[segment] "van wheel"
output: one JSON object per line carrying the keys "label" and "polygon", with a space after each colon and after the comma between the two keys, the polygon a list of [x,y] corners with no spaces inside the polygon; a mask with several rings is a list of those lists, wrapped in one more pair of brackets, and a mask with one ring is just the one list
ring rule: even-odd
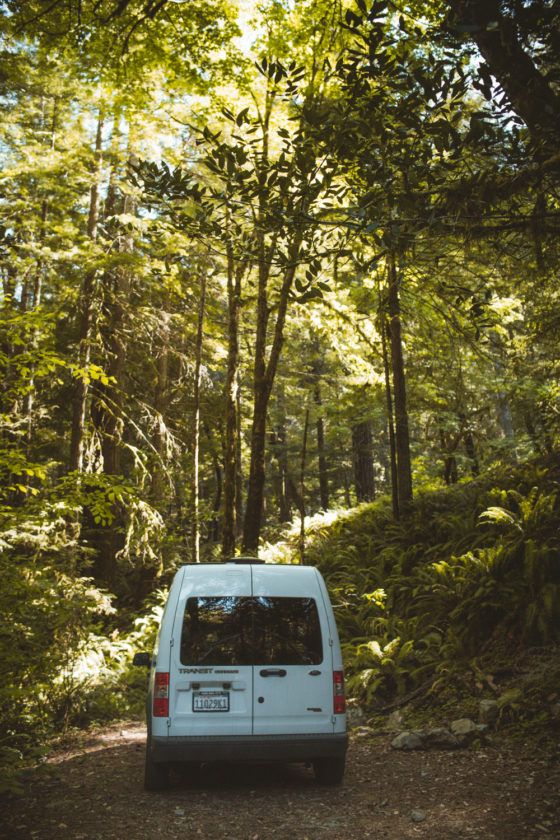
{"label": "van wheel", "polygon": [[170,783],[169,770],[169,766],[164,763],[157,763],[152,760],[147,751],[145,765],[144,788],[148,791],[159,791],[167,789]]}
{"label": "van wheel", "polygon": [[313,760],[313,766],[316,780],[319,784],[326,785],[337,785],[341,783],[344,775],[345,765],[345,758],[333,757],[329,758],[324,758]]}

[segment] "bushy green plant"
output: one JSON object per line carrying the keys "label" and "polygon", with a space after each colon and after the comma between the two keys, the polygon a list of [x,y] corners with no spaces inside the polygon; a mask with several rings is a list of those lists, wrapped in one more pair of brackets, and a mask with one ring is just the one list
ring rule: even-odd
{"label": "bushy green plant", "polygon": [[165,590],[158,590],[151,596],[141,616],[135,619],[131,631],[121,633],[116,629],[109,634],[91,633],[85,640],[73,664],[71,678],[75,687],[70,722],[74,725],[82,725],[119,718],[141,716],[144,707],[146,687],[146,671],[132,665],[133,654],[138,651],[149,651],[153,649],[167,594]]}
{"label": "bushy green plant", "polygon": [[[119,632],[114,625],[115,612],[110,595],[99,588],[87,574],[91,552],[80,543],[79,514],[85,504],[104,521],[109,521],[114,503],[132,496],[132,488],[117,477],[89,476],[82,481],[70,475],[53,486],[48,493],[36,486],[33,493],[7,489],[0,511],[0,612],[2,619],[0,630],[0,790],[17,790],[19,769],[25,761],[37,755],[49,737],[72,725],[140,712],[146,676],[131,667],[132,655],[138,644],[149,648],[155,634],[160,608],[155,600],[130,633]],[[9,492],[21,494],[14,503]],[[27,471],[24,476],[38,478]]]}
{"label": "bushy green plant", "polygon": [[559,500],[553,472],[538,465],[525,465],[463,484],[418,494],[411,512],[399,522],[393,521],[387,499],[363,506],[308,534],[307,561],[321,567],[332,595],[343,646],[350,690],[368,705],[383,705],[393,694],[402,694],[424,684],[430,676],[440,680],[502,640],[511,645],[539,645],[560,641],[560,565]]}
{"label": "bushy green plant", "polygon": [[18,757],[36,749],[49,733],[65,724],[76,686],[73,676],[73,666],[91,631],[102,616],[107,616],[112,610],[110,598],[92,585],[91,580],[75,574],[77,546],[68,523],[69,510],[63,505],[44,505],[40,511],[26,511],[9,517],[9,526],[1,532],[0,573],[3,584],[0,593],[0,611],[3,618],[0,633],[0,708],[3,724],[0,745],[1,753],[0,786],[13,787]]}

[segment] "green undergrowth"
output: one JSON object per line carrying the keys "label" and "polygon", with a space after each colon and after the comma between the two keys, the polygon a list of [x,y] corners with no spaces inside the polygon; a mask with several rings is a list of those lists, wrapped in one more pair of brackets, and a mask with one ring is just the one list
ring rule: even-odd
{"label": "green undergrowth", "polygon": [[[416,709],[441,707],[441,716],[449,709],[476,715],[478,697],[494,697],[500,704],[499,725],[516,721],[548,721],[554,718],[556,698],[552,684],[542,679],[532,688],[526,674],[508,672],[521,657],[529,674],[532,650],[537,661],[541,651],[546,649],[550,672],[558,658],[560,635],[560,533],[558,468],[553,462],[502,468],[471,482],[417,494],[412,510],[395,523],[387,498],[338,516],[319,517],[308,527],[305,562],[319,566],[326,579],[333,601],[344,654],[349,692],[368,713],[392,710],[408,703]],[[289,538],[276,550],[276,559],[297,562],[295,540]],[[509,674],[506,681],[493,673]]]}
{"label": "green undergrowth", "polygon": [[[69,729],[142,714],[145,697],[146,678],[144,670],[132,667],[132,654],[139,649],[152,649],[159,623],[163,593],[154,593],[141,616],[130,620],[125,631],[118,629],[117,619],[124,620],[116,612],[109,594],[97,588],[91,578],[75,574],[75,544],[67,538],[67,522],[60,516],[45,527],[22,522],[12,541],[12,553],[0,553],[0,570],[4,584],[1,601],[3,619],[0,639],[3,653],[0,665],[0,794],[20,793],[22,770],[40,760],[53,740]],[[1,537],[12,538],[11,534],[4,532]]]}
{"label": "green undergrowth", "polygon": [[[475,716],[480,698],[495,698],[499,705],[498,725],[524,732],[560,726],[560,589],[559,468],[553,461],[497,470],[469,483],[417,493],[412,509],[396,523],[387,498],[349,511],[332,511],[307,521],[305,562],[318,566],[325,576],[333,601],[342,642],[349,691],[369,717],[400,709],[410,721]],[[48,518],[21,517],[16,526],[0,532],[6,551],[0,553],[3,656],[0,685],[0,792],[18,792],[21,767],[38,759],[51,739],[70,728],[142,714],[146,683],[145,671],[131,667],[133,651],[152,649],[166,592],[155,593],[139,616],[116,615],[111,597],[75,571],[80,565],[87,569],[87,556],[81,557],[68,510],[55,508]],[[261,553],[267,561],[298,562],[298,524],[293,531]]]}

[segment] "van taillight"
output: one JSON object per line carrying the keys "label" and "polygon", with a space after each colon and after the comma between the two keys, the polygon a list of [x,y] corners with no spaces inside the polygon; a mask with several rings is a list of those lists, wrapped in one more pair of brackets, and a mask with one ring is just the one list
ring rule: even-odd
{"label": "van taillight", "polygon": [[334,712],[336,714],[342,714],[346,711],[346,707],[344,685],[344,675],[342,671],[335,671],[333,674],[333,690]]}
{"label": "van taillight", "polygon": [[153,717],[169,717],[169,672],[155,672],[155,678],[153,704]]}

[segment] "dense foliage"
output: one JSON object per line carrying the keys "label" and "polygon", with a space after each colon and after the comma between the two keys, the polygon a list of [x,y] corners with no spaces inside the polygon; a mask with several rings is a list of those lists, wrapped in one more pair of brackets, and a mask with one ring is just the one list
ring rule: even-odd
{"label": "dense foliage", "polygon": [[451,681],[486,658],[491,662],[498,651],[520,652],[560,642],[560,587],[558,515],[558,469],[533,464],[500,472],[444,491],[424,491],[416,500],[414,512],[404,522],[394,523],[386,500],[355,509],[325,526],[318,523],[312,530],[307,559],[321,568],[335,597],[337,620],[342,637],[351,690],[368,708],[382,707],[397,695],[428,685],[431,690]]}
{"label": "dense foliage", "polygon": [[[323,566],[336,593],[354,690],[370,705],[413,688],[500,638],[520,644],[557,642],[557,502],[554,465],[559,445],[558,265],[559,200],[558,9],[555,3],[303,0],[246,5],[219,1],[5,0],[0,20],[0,534],[1,610],[0,756],[3,784],[12,787],[20,760],[62,727],[136,709],[143,681],[128,668],[133,647],[153,637],[159,603],[154,596],[181,562],[211,561],[279,539],[289,522],[297,532],[297,558]],[[306,537],[304,522],[321,515],[333,528]]]}

